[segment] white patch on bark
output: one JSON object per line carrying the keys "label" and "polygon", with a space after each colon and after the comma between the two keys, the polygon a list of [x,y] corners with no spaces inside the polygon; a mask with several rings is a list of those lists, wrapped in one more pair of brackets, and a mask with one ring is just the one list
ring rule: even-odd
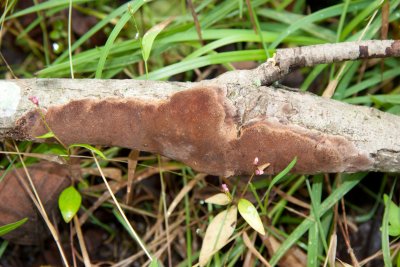
{"label": "white patch on bark", "polygon": [[17,110],[18,105],[21,98],[21,90],[19,86],[12,82],[2,81],[0,81],[0,118],[11,117],[14,115]]}

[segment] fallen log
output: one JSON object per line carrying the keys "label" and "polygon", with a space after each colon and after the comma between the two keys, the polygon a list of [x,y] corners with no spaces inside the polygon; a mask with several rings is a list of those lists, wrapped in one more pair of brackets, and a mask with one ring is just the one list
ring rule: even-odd
{"label": "fallen log", "polygon": [[[254,172],[253,159],[258,156],[260,163],[272,163],[265,173],[278,173],[295,157],[299,158],[293,172],[308,174],[331,172],[381,171],[386,172],[400,172],[400,117],[371,108],[356,106],[316,96],[310,93],[281,89],[270,85],[294,69],[303,66],[361,58],[400,56],[400,41],[367,41],[361,42],[327,45],[278,51],[275,57],[255,70],[233,71],[211,80],[193,83],[129,80],[63,79],[25,79],[0,81],[0,139],[30,140],[40,142],[36,137],[48,132],[36,107],[28,99],[34,95],[40,102],[40,108],[46,122],[59,139],[65,144],[80,143],[108,146],[118,146],[156,153],[184,162],[196,170],[216,175],[230,176]],[[346,53],[341,55],[340,45]]]}

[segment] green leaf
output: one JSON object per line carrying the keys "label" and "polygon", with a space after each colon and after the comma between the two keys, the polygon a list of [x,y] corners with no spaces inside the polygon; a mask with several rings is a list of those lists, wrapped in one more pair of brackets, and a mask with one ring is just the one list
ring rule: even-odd
{"label": "green leaf", "polygon": [[58,205],[61,212],[63,218],[66,223],[70,222],[79,209],[81,204],[81,198],[82,200],[80,193],[72,186],[70,186],[65,189],[62,192],[59,197],[58,201]]}
{"label": "green leaf", "polygon": [[274,177],[270,183],[268,188],[263,197],[265,200],[264,206],[266,206],[266,204],[269,198],[269,194],[274,185],[275,185],[283,180],[285,177],[295,165],[297,161],[297,157],[295,157],[288,165],[288,166],[277,175]]}
{"label": "green leaf", "polygon": [[207,263],[216,252],[226,245],[230,237],[233,233],[235,229],[236,225],[237,217],[237,206],[233,206],[228,209],[221,212],[212,220],[207,228],[205,235],[200,252],[199,261],[199,266],[205,266]]}
{"label": "green leaf", "polygon": [[256,208],[254,206],[251,202],[246,199],[242,198],[241,198],[238,203],[238,208],[239,212],[246,222],[256,231],[265,236],[265,232],[264,227]]}
{"label": "green leaf", "polygon": [[0,236],[2,236],[14,230],[24,224],[28,219],[27,217],[16,222],[1,226],[0,229]]}
{"label": "green leaf", "polygon": [[269,186],[268,191],[270,191],[271,190],[273,186],[282,181],[282,180],[285,176],[285,175],[289,173],[290,171],[295,165],[297,161],[297,157],[295,157],[288,165],[288,166],[277,175],[274,177]]}
{"label": "green leaf", "polygon": [[149,266],[150,267],[161,267],[162,265],[158,260],[153,258]]}
{"label": "green leaf", "polygon": [[154,26],[145,33],[142,39],[142,52],[144,61],[147,61],[150,55],[153,43],[158,34],[175,18],[173,17],[170,18]]}
{"label": "green leaf", "polygon": [[41,139],[45,139],[54,137],[55,136],[54,132],[51,131],[47,133],[36,137],[35,138]]}
{"label": "green leaf", "polygon": [[400,207],[395,204],[391,199],[390,201],[388,197],[385,193],[384,198],[384,202],[386,207],[389,211],[388,217],[389,229],[389,235],[392,236],[400,236]]}
{"label": "green leaf", "polygon": [[3,240],[0,245],[0,257],[1,259],[4,254],[5,250],[6,250],[9,243],[7,240]]}
{"label": "green leaf", "polygon": [[396,266],[400,266],[400,253],[398,253],[397,256]]}
{"label": "green leaf", "polygon": [[107,159],[105,155],[98,149],[90,145],[86,144],[72,144],[68,147],[68,151],[70,148],[77,147],[82,147],[87,149],[91,151],[99,156],[104,159]]}
{"label": "green leaf", "polygon": [[232,202],[232,201],[227,194],[223,193],[218,193],[206,199],[205,202],[207,203],[221,205],[227,205]]}

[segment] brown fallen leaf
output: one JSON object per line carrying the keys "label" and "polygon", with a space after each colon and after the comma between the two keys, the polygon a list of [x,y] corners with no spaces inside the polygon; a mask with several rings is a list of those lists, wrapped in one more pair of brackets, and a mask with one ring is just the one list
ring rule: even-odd
{"label": "brown fallen leaf", "polygon": [[218,193],[214,195],[205,199],[205,202],[210,204],[223,205],[227,205],[233,201],[231,199],[227,194],[223,193]]}
{"label": "brown fallen leaf", "polygon": [[[25,224],[13,231],[1,237],[16,244],[31,245],[40,243],[43,239],[47,237],[49,233],[45,224],[31,199],[21,183],[20,178],[27,180],[24,169],[20,168],[9,171],[0,183],[0,226],[17,221],[26,217],[29,219]],[[44,206],[50,218],[59,217],[58,207],[57,209],[58,196],[63,189],[70,185],[68,166],[50,162],[41,162],[27,168]],[[2,176],[4,172],[0,172],[0,177]]]}
{"label": "brown fallen leaf", "polygon": [[[296,247],[292,247],[286,254],[279,262],[279,266],[284,267],[293,267],[306,266],[307,258],[307,256],[303,251]],[[273,255],[280,246],[281,245],[280,241],[271,235],[266,235],[264,236],[259,236],[261,237],[263,242],[266,246],[270,255]]]}
{"label": "brown fallen leaf", "polygon": [[230,237],[233,233],[235,229],[237,220],[237,206],[231,206],[230,208],[219,213],[210,223],[207,228],[205,235],[200,252],[199,261],[199,266],[205,266],[212,256],[223,247],[226,245]]}
{"label": "brown fallen leaf", "polygon": [[253,243],[250,239],[246,232],[243,232],[243,233],[242,237],[244,242],[247,247],[251,252],[254,255],[262,262],[264,266],[270,267],[271,266],[268,262],[257,250],[254,246]]}

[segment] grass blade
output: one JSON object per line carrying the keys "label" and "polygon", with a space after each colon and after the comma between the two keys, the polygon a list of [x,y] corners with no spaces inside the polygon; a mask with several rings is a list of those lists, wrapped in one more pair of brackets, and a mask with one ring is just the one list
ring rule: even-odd
{"label": "grass blade", "polygon": [[33,6],[22,10],[13,14],[6,18],[6,20],[12,19],[15,18],[40,11],[53,8],[62,6],[63,7],[67,8],[70,2],[71,1],[76,4],[81,3],[93,2],[95,0],[49,0]]}
{"label": "grass blade", "polygon": [[397,180],[397,178],[396,178],[394,183],[393,183],[389,197],[390,198],[386,198],[385,204],[385,208],[383,217],[382,222],[382,226],[381,231],[382,231],[381,235],[382,249],[383,258],[385,266],[390,267],[392,266],[392,262],[390,254],[389,233],[389,219],[390,213],[391,201],[396,184]]}
{"label": "grass blade", "polygon": [[[225,63],[245,61],[252,60],[265,60],[266,58],[264,50],[248,50],[246,51],[240,51],[228,52],[205,56],[173,64],[158,70],[149,73],[147,79],[152,80],[158,80],[165,79],[171,76],[193,69],[215,64],[220,64]],[[146,75],[141,76],[137,79],[146,79]]]}
{"label": "grass blade", "polygon": [[24,218],[20,220],[10,224],[4,225],[0,227],[0,236],[2,236],[16,229],[21,226],[28,221],[28,218]]}
{"label": "grass blade", "polygon": [[[112,12],[103,19],[100,21],[95,25],[87,32],[83,35],[77,40],[74,43],[71,47],[71,51],[75,51],[75,50],[92,36],[106,25],[111,21],[122,14],[127,10],[127,6],[134,1],[131,1],[125,4],[124,4]],[[52,64],[56,64],[60,62],[68,57],[68,51],[64,51]]]}
{"label": "grass blade", "polygon": [[[337,188],[321,203],[320,208],[317,212],[316,216],[320,217],[324,214],[348,192],[362,180],[366,175],[365,173],[358,173],[354,174],[344,175],[343,182],[341,186]],[[290,248],[294,244],[300,239],[300,237],[316,222],[311,218],[303,220],[295,229],[281,245],[270,260],[270,265],[275,266],[278,262]]]}
{"label": "grass blade", "polygon": [[[344,6],[344,4],[340,4],[338,5],[332,6],[321,10],[307,16],[290,25],[285,31],[283,31],[269,47],[269,49],[273,49],[277,47],[285,38],[297,30],[310,24],[314,22],[326,19],[332,17],[337,16],[341,14]],[[352,2],[349,6],[347,11],[352,12],[364,9],[370,2],[369,0],[367,1],[360,1]]]}
{"label": "grass blade", "polygon": [[274,185],[275,185],[281,181],[290,171],[293,168],[297,161],[297,157],[295,157],[288,165],[288,166],[277,175],[273,178],[269,185],[267,190],[264,195],[262,199],[266,200],[265,201],[264,205],[265,207],[267,206],[267,202],[269,198],[269,194]]}
{"label": "grass blade", "polygon": [[[319,266],[318,257],[320,249],[320,243],[319,236],[320,232],[319,226],[316,222],[309,228],[309,234],[307,254],[307,266]],[[314,210],[318,210],[320,204],[322,192],[322,176],[314,176],[314,182],[310,194],[313,207],[314,205]]]}
{"label": "grass blade", "polygon": [[126,11],[116,25],[112,31],[103,49],[102,49],[96,71],[95,78],[101,78],[105,63],[111,49],[114,44],[114,42],[117,37],[122,29],[129,20],[130,20],[131,16],[131,12],[135,12],[147,1],[145,0],[139,0],[134,2],[134,4],[130,6],[130,11]]}
{"label": "grass blade", "polygon": [[91,151],[99,156],[103,159],[107,159],[107,157],[98,149],[88,144],[72,144],[68,146],[68,150],[69,150],[74,147],[80,147],[85,148]]}

